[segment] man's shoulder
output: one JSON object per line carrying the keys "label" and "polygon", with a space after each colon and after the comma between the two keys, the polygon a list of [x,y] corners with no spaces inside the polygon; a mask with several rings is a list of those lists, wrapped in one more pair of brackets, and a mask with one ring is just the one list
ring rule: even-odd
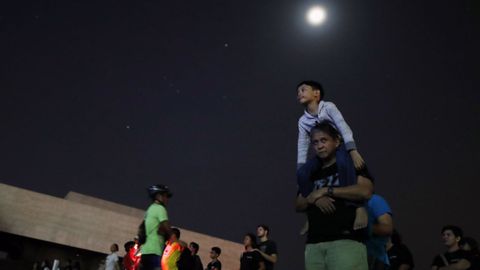
{"label": "man's shoulder", "polygon": [[276,245],[276,242],[272,240],[269,239],[265,241],[260,243],[260,245],[265,245],[270,246],[274,245],[272,246]]}
{"label": "man's shoulder", "polygon": [[453,252],[446,252],[445,255],[446,257],[457,258],[469,258],[470,256],[468,252],[464,250],[460,249],[457,250]]}
{"label": "man's shoulder", "polygon": [[147,213],[164,213],[166,212],[166,208],[162,204],[152,203],[147,210]]}

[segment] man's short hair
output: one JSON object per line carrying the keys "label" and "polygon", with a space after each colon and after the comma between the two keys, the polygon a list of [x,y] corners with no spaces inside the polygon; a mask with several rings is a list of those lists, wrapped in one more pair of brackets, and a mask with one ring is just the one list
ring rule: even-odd
{"label": "man's short hair", "polygon": [[267,232],[267,235],[269,235],[270,231],[270,229],[267,225],[263,224],[261,224],[257,226],[257,228],[261,227],[263,230]]}
{"label": "man's short hair", "polygon": [[324,98],[325,93],[323,87],[319,82],[311,80],[307,80],[300,82],[297,86],[297,88],[304,84],[309,86],[312,87],[313,90],[317,90],[320,91],[320,100],[323,100]]}
{"label": "man's short hair", "polygon": [[176,235],[177,239],[180,239],[180,234],[181,236],[180,230],[177,228],[172,228],[171,231],[172,229],[172,234]]}
{"label": "man's short hair", "polygon": [[217,247],[212,247],[211,250],[212,251],[216,253],[218,255],[222,254],[221,253],[221,248]]}
{"label": "man's short hair", "polygon": [[452,233],[456,236],[454,237],[458,237],[462,238],[463,236],[463,231],[460,227],[453,225],[447,225],[442,228],[441,233],[443,233],[448,230],[452,231]]}
{"label": "man's short hair", "polygon": [[196,252],[200,251],[199,250],[199,244],[195,242],[191,242],[190,245],[195,251]]}
{"label": "man's short hair", "polygon": [[328,134],[331,137],[335,139],[336,138],[342,139],[341,138],[341,136],[337,129],[334,126],[330,121],[322,121],[314,126],[311,130],[310,133],[310,137],[312,137],[315,133],[319,132],[323,132]]}

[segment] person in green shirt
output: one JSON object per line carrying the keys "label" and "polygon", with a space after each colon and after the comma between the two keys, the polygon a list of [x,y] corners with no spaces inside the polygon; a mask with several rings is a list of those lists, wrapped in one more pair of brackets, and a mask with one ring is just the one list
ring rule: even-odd
{"label": "person in green shirt", "polygon": [[165,244],[165,236],[170,235],[171,233],[171,228],[168,219],[166,207],[170,198],[174,195],[169,190],[168,186],[164,185],[153,185],[148,188],[148,193],[153,202],[146,211],[144,221],[145,225],[146,239],[145,243],[141,247],[141,257],[140,270],[160,270],[160,260]]}

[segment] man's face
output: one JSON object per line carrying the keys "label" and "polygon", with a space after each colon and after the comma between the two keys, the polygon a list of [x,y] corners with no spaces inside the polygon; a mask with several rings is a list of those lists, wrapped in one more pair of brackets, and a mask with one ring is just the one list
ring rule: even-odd
{"label": "man's face", "polygon": [[320,94],[319,90],[314,90],[311,86],[303,84],[297,88],[297,98],[300,104],[307,104],[311,102],[312,101],[316,101],[320,98]]}
{"label": "man's face", "polygon": [[259,226],[257,229],[257,237],[259,237],[260,238],[265,236],[266,234],[266,232],[263,227]]}
{"label": "man's face", "polygon": [[450,247],[451,247],[457,244],[460,239],[460,238],[455,236],[453,232],[450,230],[445,230],[442,234],[442,239],[444,243],[445,246]]}
{"label": "man's face", "polygon": [[191,245],[189,245],[189,248],[192,254],[196,254],[196,249]]}
{"label": "man's face", "polygon": [[165,193],[157,193],[156,195],[156,199],[161,202],[166,206],[168,205],[169,199],[168,195]]}
{"label": "man's face", "polygon": [[326,133],[322,131],[316,131],[312,136],[311,141],[317,156],[323,160],[329,159],[335,156],[336,150],[340,143],[339,139],[337,138],[333,138],[329,135]]}

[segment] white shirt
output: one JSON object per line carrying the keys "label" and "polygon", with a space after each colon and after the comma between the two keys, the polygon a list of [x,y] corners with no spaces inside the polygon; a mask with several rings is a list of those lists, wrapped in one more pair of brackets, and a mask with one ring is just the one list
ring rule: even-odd
{"label": "white shirt", "polygon": [[105,264],[105,270],[114,270],[119,268],[115,268],[115,264],[119,265],[118,264],[119,258],[117,254],[115,252],[107,256]]}
{"label": "white shirt", "polygon": [[318,123],[324,121],[328,121],[332,123],[339,132],[343,139],[347,150],[357,149],[353,138],[353,134],[350,128],[344,119],[341,113],[333,102],[320,101],[318,109],[317,115],[313,115],[305,111],[298,121],[298,125],[299,131],[298,135],[297,158],[297,165],[303,164],[306,162],[310,141],[310,130]]}

